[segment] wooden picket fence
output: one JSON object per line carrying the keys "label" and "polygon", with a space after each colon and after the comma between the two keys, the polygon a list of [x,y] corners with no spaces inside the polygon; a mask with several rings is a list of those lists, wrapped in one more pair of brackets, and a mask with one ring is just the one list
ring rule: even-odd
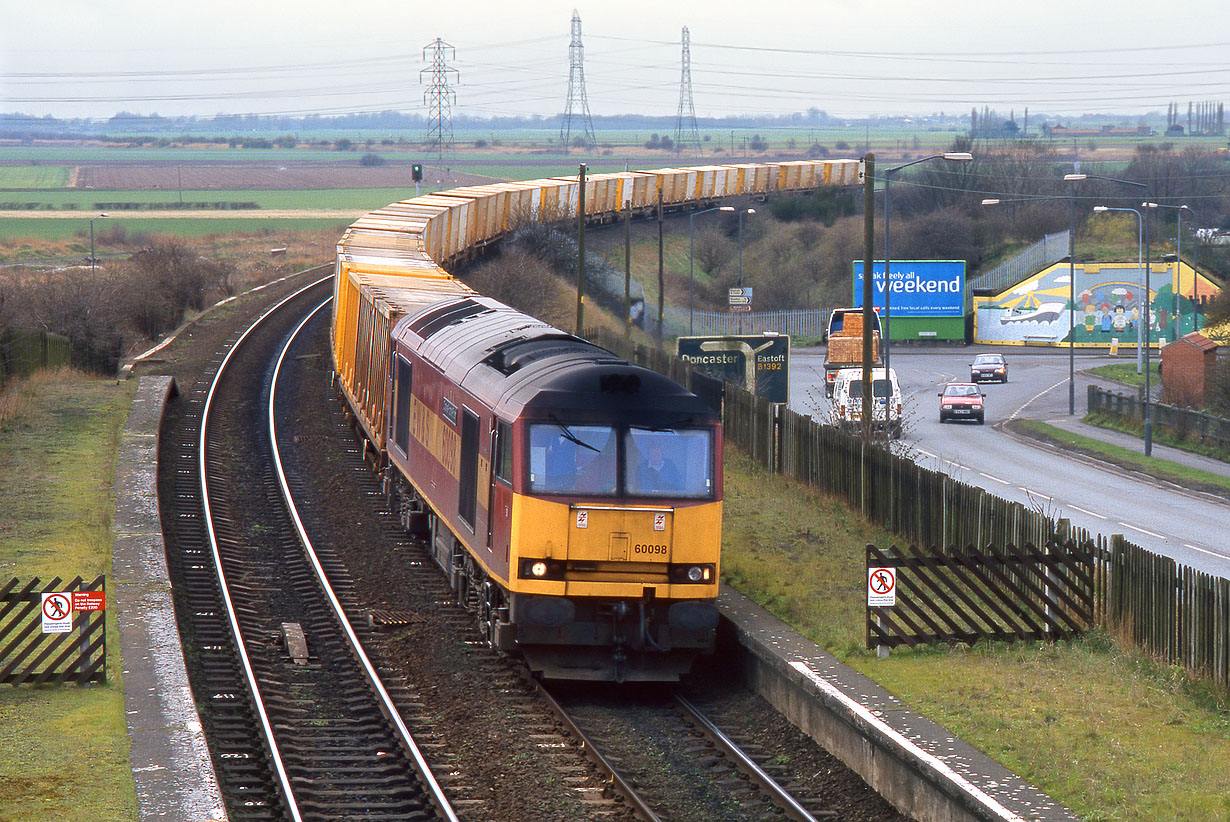
{"label": "wooden picket fence", "polygon": [[[1230,688],[1230,581],[1203,574],[1126,541],[1120,534],[1108,538],[1069,527],[1069,522],[1049,516],[1043,505],[1027,506],[921,466],[873,441],[868,441],[766,401],[728,382],[722,392],[724,437],[769,471],[789,476],[843,499],[871,521],[914,545],[1040,545],[1072,539],[1078,545],[1094,544],[1092,624],[1131,641],[1166,664],[1175,664],[1224,688]],[[596,332],[591,338],[608,349],[690,386],[693,380],[690,365],[661,351],[633,344],[617,333]]]}
{"label": "wooden picket fence", "polygon": [[79,611],[73,618],[72,631],[64,633],[42,633],[42,593],[84,591],[105,591],[105,576],[99,576],[87,585],[80,576],[65,584],[59,576],[44,585],[38,577],[24,582],[15,577],[0,587],[0,683],[13,685],[74,682],[78,684],[106,682],[106,645],[105,610]]}
{"label": "wooden picket fence", "polygon": [[867,648],[892,647],[940,642],[972,644],[980,640],[1016,641],[1069,639],[1082,634],[1094,624],[1095,548],[1091,543],[1080,545],[1070,541],[1048,543],[1040,549],[1028,544],[1020,549],[1014,546],[939,550],[915,547],[882,551],[871,544],[866,547],[867,570],[890,567],[895,573],[895,606],[868,606],[866,618]]}

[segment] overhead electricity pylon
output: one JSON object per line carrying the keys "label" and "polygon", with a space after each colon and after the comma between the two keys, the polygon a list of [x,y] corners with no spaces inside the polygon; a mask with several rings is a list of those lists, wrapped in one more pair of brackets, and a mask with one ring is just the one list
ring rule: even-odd
{"label": "overhead electricity pylon", "polygon": [[454,147],[451,117],[451,106],[456,100],[456,96],[449,86],[450,73],[459,83],[459,72],[448,65],[447,59],[455,59],[455,48],[438,38],[423,49],[424,60],[430,60],[430,67],[420,71],[420,84],[424,74],[430,73],[430,83],[424,93],[424,102],[429,111],[427,131],[425,143],[428,150],[436,152],[438,168],[443,169],[446,165],[446,157],[451,157]]}
{"label": "overhead electricity pylon", "polygon": [[571,40],[569,49],[570,73],[566,105],[560,132],[560,138],[566,153],[572,143],[573,121],[575,116],[578,120],[576,128],[578,139],[582,139],[586,147],[592,147],[597,144],[586,96],[583,65],[584,61],[581,28],[581,20],[575,8],[571,20]]}
{"label": "overhead electricity pylon", "polygon": [[675,126],[674,143],[676,154],[682,153],[685,143],[692,145],[698,154],[702,151],[694,107],[690,65],[690,34],[686,25],[682,30],[682,61],[679,106]]}

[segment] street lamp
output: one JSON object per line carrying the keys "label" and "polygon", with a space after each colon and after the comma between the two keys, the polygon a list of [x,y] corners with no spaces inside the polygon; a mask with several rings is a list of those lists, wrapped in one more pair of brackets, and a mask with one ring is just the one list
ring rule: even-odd
{"label": "street lamp", "polygon": [[90,226],[90,234],[91,250],[90,254],[91,268],[91,275],[93,276],[95,272],[95,255],[94,232],[94,222],[96,219],[107,218],[109,214],[105,213],[101,213],[89,220]]}
{"label": "street lamp", "polygon": [[689,283],[689,335],[694,334],[694,303],[693,299],[694,291],[693,256],[694,246],[694,217],[714,211],[732,212],[736,210],[733,206],[720,206],[689,213]]}
{"label": "street lamp", "polygon": [[[739,211],[738,224],[738,248],[739,252],[738,261],[738,268],[737,287],[742,289],[743,285],[743,218],[745,214],[756,214],[755,209],[751,208],[747,208]],[[742,320],[740,323],[740,330],[742,330]]]}
{"label": "street lamp", "polygon": [[[947,152],[927,156],[896,166],[887,168],[884,173],[884,254],[885,258],[884,319],[884,330],[882,341],[886,376],[890,367],[890,348],[891,332],[890,309],[890,264],[891,260],[890,241],[890,186],[893,173],[914,165],[936,159],[959,162],[970,162],[974,159],[969,152]],[[886,422],[891,422],[887,418],[890,411],[886,413]],[[874,277],[874,271],[867,275]]]}
{"label": "street lamp", "polygon": [[757,212],[752,208],[748,208],[739,211],[738,228],[738,244],[739,250],[737,286],[741,288],[743,285],[743,243],[742,239],[743,227],[743,218],[745,214],[754,214]]}
{"label": "street lamp", "polygon": [[[1177,213],[1176,254],[1175,274],[1172,284],[1172,319],[1174,327],[1173,336],[1173,341],[1177,341],[1179,337],[1179,290],[1181,259],[1181,251],[1182,229],[1181,221],[1183,212],[1192,210],[1186,204],[1175,206],[1149,202],[1143,205],[1149,209],[1163,208],[1174,209]],[[1195,278],[1195,268],[1193,272]]]}
{"label": "street lamp", "polygon": [[[1096,212],[1117,211],[1132,212],[1138,217],[1138,267],[1140,256],[1140,235],[1144,232],[1146,252],[1144,263],[1144,305],[1141,318],[1141,323],[1138,327],[1138,371],[1143,367],[1145,379],[1145,388],[1143,402],[1144,428],[1144,456],[1150,456],[1152,447],[1152,430],[1150,406],[1151,379],[1149,357],[1151,300],[1150,295],[1150,266],[1148,258],[1148,247],[1147,222],[1138,209],[1096,206],[1092,209]],[[1143,208],[1148,203],[1141,203]]]}
{"label": "street lamp", "polygon": [[[1075,190],[1072,189],[1068,196],[1045,196],[1003,200],[999,199],[985,199],[980,203],[984,206],[998,205],[1002,203],[1028,202],[1046,200],[1068,199],[1070,203],[1069,256],[1069,326],[1069,415],[1075,414],[1074,353],[1075,324],[1074,311],[1075,298],[1074,281]],[[1083,175],[1065,175],[1065,181],[1070,177],[1083,177]]]}

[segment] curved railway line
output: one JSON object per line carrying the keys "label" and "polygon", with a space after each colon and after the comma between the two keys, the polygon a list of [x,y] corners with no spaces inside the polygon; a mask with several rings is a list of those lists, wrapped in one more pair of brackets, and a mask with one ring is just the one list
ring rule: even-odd
{"label": "curved railway line", "polygon": [[188,561],[180,565],[197,600],[190,613],[207,680],[196,687],[210,693],[207,712],[221,783],[233,819],[457,819],[358,643],[356,629],[338,618],[347,595],[344,573],[334,567],[340,595],[321,580],[322,561],[304,547],[281,493],[288,488],[270,455],[272,408],[264,352],[285,331],[286,315],[302,316],[291,308],[322,299],[328,292],[319,282],[287,299],[232,343],[201,399],[194,449],[201,484],[195,494],[187,480],[177,489],[175,519],[196,524],[195,539],[180,540]]}
{"label": "curved railway line", "polygon": [[[644,791],[645,782],[615,744],[620,735],[602,740],[627,777],[615,777],[586,761],[595,743],[566,729],[517,662],[492,652],[478,634],[472,614],[453,600],[424,548],[404,534],[348,425],[341,402],[328,390],[324,321],[309,317],[325,297],[319,284],[291,296],[243,335],[235,335],[182,402],[176,436],[164,442],[162,459],[172,466],[163,517],[193,680],[230,819],[687,819],[697,791],[721,795],[745,810],[730,818],[830,818],[824,798],[803,800],[814,816],[781,814],[766,794],[739,775],[737,762],[689,732],[680,735],[682,750],[702,751],[707,767],[690,787]],[[406,627],[425,622],[427,611],[437,614],[428,655],[444,657],[460,646],[460,662],[487,710],[466,710],[462,730],[445,715],[459,695],[418,689],[416,662],[398,641]],[[324,488],[357,501],[381,534],[340,531]],[[384,588],[398,591],[379,602],[347,570],[391,557]],[[495,741],[484,755],[498,777],[475,766],[475,739],[495,739],[500,732],[517,742]],[[632,726],[644,704],[617,700],[612,710]],[[647,747],[687,722],[677,719],[631,745]],[[443,788],[434,800],[424,788],[437,781],[420,769],[441,762]],[[378,673],[387,696],[383,706],[375,699],[370,679]],[[385,717],[405,715],[403,740]],[[248,669],[257,681],[255,700],[242,680]],[[275,454],[288,465],[284,476],[264,457]],[[855,793],[869,793],[858,777],[847,775]],[[333,593],[325,595],[317,573],[327,575]],[[886,804],[879,815],[859,818],[896,819]],[[302,340],[284,344],[297,324]],[[348,633],[368,652],[347,645]],[[366,673],[356,661],[369,653]],[[290,510],[283,496],[300,500]]]}

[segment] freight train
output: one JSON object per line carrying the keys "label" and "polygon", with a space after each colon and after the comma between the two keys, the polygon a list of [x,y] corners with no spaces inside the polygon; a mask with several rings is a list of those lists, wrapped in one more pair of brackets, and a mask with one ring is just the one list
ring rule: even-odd
{"label": "freight train", "polygon": [[[422,534],[460,601],[472,610],[489,645],[522,655],[534,672],[548,678],[614,681],[672,681],[685,674],[697,656],[712,650],[716,631],[722,507],[722,433],[718,413],[676,383],[470,289],[444,269],[499,238],[519,222],[577,218],[579,180],[574,177],[456,189],[396,203],[364,216],[349,227],[337,245],[331,339],[335,378],[368,457],[397,503],[404,527]],[[862,166],[855,160],[714,166],[587,176],[584,201],[587,219],[598,222],[658,205],[685,209],[739,195],[753,196],[859,182]]]}

